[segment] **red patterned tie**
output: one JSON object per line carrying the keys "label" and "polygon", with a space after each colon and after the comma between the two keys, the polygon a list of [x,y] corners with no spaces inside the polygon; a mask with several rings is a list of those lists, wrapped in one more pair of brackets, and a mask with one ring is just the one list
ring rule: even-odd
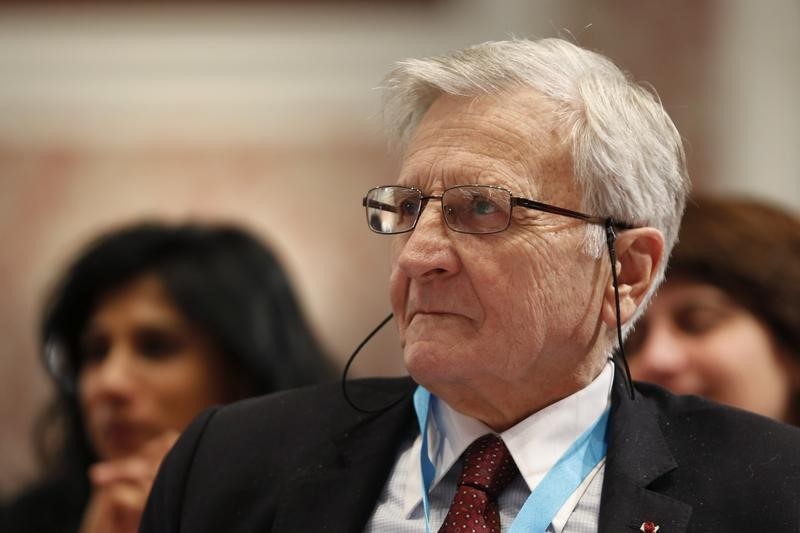
{"label": "red patterned tie", "polygon": [[517,468],[507,447],[497,435],[487,434],[473,442],[464,453],[464,464],[456,493],[444,523],[438,533],[472,532],[479,533],[500,533],[500,519],[496,498],[518,472]]}

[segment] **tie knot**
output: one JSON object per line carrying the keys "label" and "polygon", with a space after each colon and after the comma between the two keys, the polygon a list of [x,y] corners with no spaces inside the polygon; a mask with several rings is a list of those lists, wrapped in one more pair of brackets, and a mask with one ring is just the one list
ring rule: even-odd
{"label": "tie knot", "polygon": [[464,454],[464,465],[458,486],[465,485],[474,487],[485,492],[493,498],[511,481],[518,471],[509,451],[503,441],[497,436],[493,434],[487,434],[474,441],[467,449]]}

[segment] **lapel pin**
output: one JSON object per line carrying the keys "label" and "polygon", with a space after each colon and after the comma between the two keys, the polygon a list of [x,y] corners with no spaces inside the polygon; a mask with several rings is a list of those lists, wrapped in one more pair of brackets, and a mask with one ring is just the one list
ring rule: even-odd
{"label": "lapel pin", "polygon": [[639,529],[644,533],[657,533],[661,527],[650,521],[647,521],[642,523]]}

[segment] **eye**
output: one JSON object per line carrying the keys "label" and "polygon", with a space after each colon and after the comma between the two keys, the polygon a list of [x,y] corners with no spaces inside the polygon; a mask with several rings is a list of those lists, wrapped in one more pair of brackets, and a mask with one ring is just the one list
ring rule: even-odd
{"label": "eye", "polygon": [[405,215],[412,216],[416,216],[418,209],[418,205],[419,205],[417,201],[410,199],[408,199],[401,202],[399,208],[400,206],[400,212]]}
{"label": "eye", "polygon": [[472,209],[476,214],[483,215],[488,215],[496,213],[498,211],[498,207],[495,203],[488,199],[484,197],[478,197],[473,200]]}
{"label": "eye", "polygon": [[675,315],[675,324],[685,333],[692,335],[701,335],[710,331],[716,327],[726,319],[727,314],[724,310],[704,307],[690,307],[682,310]]}
{"label": "eye", "polygon": [[137,351],[144,357],[150,359],[164,359],[180,352],[183,346],[182,340],[172,333],[156,329],[144,329],[136,333],[135,343]]}

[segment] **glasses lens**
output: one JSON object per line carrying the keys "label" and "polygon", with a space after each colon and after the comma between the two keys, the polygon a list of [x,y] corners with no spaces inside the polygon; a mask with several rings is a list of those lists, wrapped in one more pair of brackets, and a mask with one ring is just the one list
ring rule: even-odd
{"label": "glasses lens", "polygon": [[448,226],[455,231],[478,234],[499,232],[507,228],[510,222],[511,204],[511,195],[509,191],[500,188],[487,186],[460,186],[448,189],[443,193],[442,202],[442,209]]}
{"label": "glasses lens", "polygon": [[420,192],[414,189],[396,186],[374,188],[369,191],[365,200],[367,218],[368,224],[373,231],[386,234],[401,233],[413,228],[418,217],[422,200]]}

